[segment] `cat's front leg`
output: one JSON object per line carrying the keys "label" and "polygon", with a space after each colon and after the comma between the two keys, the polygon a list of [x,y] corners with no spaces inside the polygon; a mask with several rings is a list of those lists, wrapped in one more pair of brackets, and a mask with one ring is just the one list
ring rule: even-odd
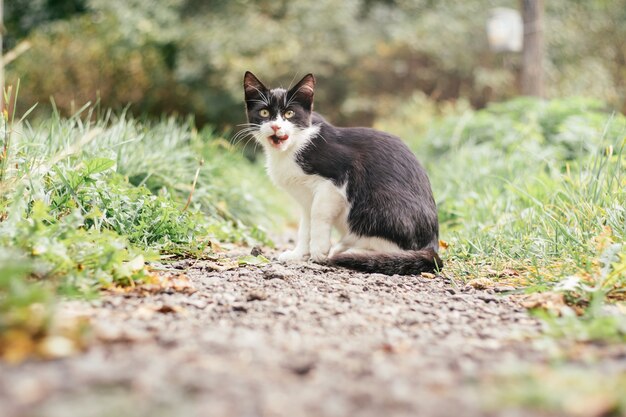
{"label": "cat's front leg", "polygon": [[328,183],[320,186],[315,193],[311,210],[311,227],[310,250],[310,259],[316,262],[326,262],[331,246],[331,231],[337,217],[343,212],[346,203],[345,198],[338,192],[336,187],[332,183]]}
{"label": "cat's front leg", "polygon": [[299,225],[297,243],[294,250],[284,252],[277,258],[281,262],[296,262],[305,261],[309,258],[310,226],[310,210],[303,209]]}

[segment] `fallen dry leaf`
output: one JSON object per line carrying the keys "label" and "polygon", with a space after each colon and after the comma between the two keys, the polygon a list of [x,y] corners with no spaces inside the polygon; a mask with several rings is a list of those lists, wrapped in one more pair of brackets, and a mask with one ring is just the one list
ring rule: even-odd
{"label": "fallen dry leaf", "polygon": [[208,269],[220,272],[224,271],[238,268],[240,266],[237,260],[222,259],[215,261],[206,261],[201,264],[204,269]]}
{"label": "fallen dry leaf", "polygon": [[492,288],[495,284],[494,282],[489,279],[485,278],[476,278],[469,281],[468,280],[467,286],[468,286],[475,289],[485,289]]}
{"label": "fallen dry leaf", "polygon": [[9,363],[14,364],[21,363],[35,352],[36,348],[36,342],[31,334],[20,329],[11,329],[4,332],[0,335],[0,354],[3,360]]}
{"label": "fallen dry leaf", "polygon": [[521,275],[519,273],[519,272],[510,268],[506,268],[502,270],[500,276],[505,276],[512,277]]}
{"label": "fallen dry leaf", "polygon": [[514,296],[515,299],[524,307],[528,309],[534,309],[539,308],[554,312],[560,315],[567,307],[565,302],[564,295],[560,293],[548,292],[544,292],[542,293],[534,293]]}
{"label": "fallen dry leaf", "polygon": [[133,287],[116,287],[108,288],[106,291],[114,293],[137,293],[141,295],[156,294],[166,292],[176,292],[186,294],[191,294],[197,291],[190,280],[185,274],[167,273],[154,273],[150,282],[145,284],[137,285]]}
{"label": "fallen dry leaf", "polygon": [[[36,320],[31,317],[21,325],[17,325],[0,333],[0,359],[8,363],[17,364],[22,362],[31,357],[37,357],[43,359],[53,359],[71,356],[83,350],[87,342],[87,336],[89,328],[89,319],[73,310],[71,301],[60,304],[46,321],[46,325],[41,324],[38,328],[31,327]],[[37,316],[38,309],[31,309]]]}
{"label": "fallen dry leaf", "polygon": [[164,288],[175,290],[173,291],[189,294],[196,292],[196,290],[189,278],[183,274],[178,275],[174,275],[163,277],[161,282]]}

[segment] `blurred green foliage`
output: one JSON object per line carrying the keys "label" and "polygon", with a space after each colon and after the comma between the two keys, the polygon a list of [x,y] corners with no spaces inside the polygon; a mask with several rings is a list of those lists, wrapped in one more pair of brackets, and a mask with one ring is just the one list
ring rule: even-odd
{"label": "blurred green foliage", "polygon": [[[271,198],[270,187],[260,167],[252,164],[225,140],[208,130],[198,132],[189,120],[164,119],[158,122],[141,122],[123,113],[102,112],[96,107],[85,107],[70,118],[61,118],[57,112],[32,124],[25,120],[14,120],[5,113],[0,119],[0,360],[19,362],[33,353],[45,357],[56,357],[58,352],[48,349],[53,337],[63,337],[73,352],[82,345],[81,322],[64,330],[52,326],[55,317],[53,302],[58,294],[87,296],[107,288],[159,282],[155,274],[145,262],[171,257],[219,258],[220,246],[231,243],[272,245],[259,224],[269,219],[269,214],[282,211]],[[238,260],[240,264],[258,264],[268,262],[264,257],[248,256]]]}
{"label": "blurred green foliage", "polygon": [[7,30],[3,34],[3,46],[5,50],[13,48],[19,40],[27,36],[31,31],[40,26],[59,19],[67,19],[77,14],[83,13],[87,11],[87,4],[86,0],[13,0],[4,2],[4,25]]}
{"label": "blurred green foliage", "polygon": [[0,157],[9,162],[2,165],[0,185],[0,251],[17,250],[39,263],[39,277],[81,291],[118,284],[127,285],[145,278],[144,261],[160,254],[195,256],[211,256],[214,244],[222,242],[253,243],[270,243],[262,230],[251,218],[262,220],[271,205],[265,195],[269,187],[260,174],[261,168],[252,165],[241,155],[235,153],[225,141],[208,132],[198,133],[191,125],[170,119],[155,123],[141,123],[125,115],[97,114],[97,109],[82,109],[96,121],[84,122],[82,111],[68,120],[55,115],[32,126],[25,122],[15,130],[4,128],[0,143],[8,151]]}
{"label": "blurred green foliage", "polygon": [[[9,81],[22,78],[22,105],[26,108],[36,102],[47,104],[51,95],[62,113],[69,114],[87,101],[100,100],[105,107],[119,108],[131,103],[131,112],[158,115],[164,113],[195,114],[197,124],[232,125],[242,121],[241,77],[245,70],[252,70],[271,85],[284,85],[308,72],[316,73],[320,86],[316,94],[317,108],[336,123],[371,124],[376,117],[391,114],[397,104],[419,90],[438,102],[466,98],[474,107],[517,95],[516,78],[519,71],[519,55],[490,53],[484,29],[492,7],[519,7],[515,0],[432,1],[428,0],[320,0],[316,1],[188,0],[41,0],[25,2],[20,0],[8,5],[9,48],[21,37],[30,40],[32,48],[8,66]],[[547,2],[545,23],[547,88],[549,96],[578,95],[597,97],[617,109],[624,109],[626,98],[626,0],[603,1],[556,0]]]}
{"label": "blurred green foliage", "polygon": [[618,239],[626,239],[624,205],[626,207],[624,141],[626,133],[626,119],[623,115],[607,113],[599,101],[587,99],[575,99],[544,101],[531,98],[520,98],[507,102],[493,104],[479,112],[460,105],[443,118],[433,116],[425,123],[415,112],[416,107],[427,108],[422,98],[418,97],[404,105],[393,117],[378,121],[377,127],[398,134],[408,142],[429,171],[437,199],[442,226],[447,239],[454,237],[467,242],[461,246],[466,255],[479,254],[520,259],[562,257],[584,248],[587,258],[595,253],[592,238],[602,232],[604,226],[609,226]]}
{"label": "blurred green foliage", "polygon": [[392,116],[378,121],[377,127],[401,135],[409,144],[428,170],[438,206],[442,239],[448,243],[445,272],[456,279],[468,280],[509,271],[503,278],[536,291],[558,291],[583,315],[581,320],[570,317],[554,319],[560,335],[577,340],[585,335],[592,339],[626,341],[626,320],[623,314],[610,315],[605,308],[607,301],[626,302],[626,139],[626,116],[605,111],[604,104],[592,99],[566,99],[547,101],[530,98],[521,98],[491,105],[477,112],[465,105],[440,109],[420,95],[416,95]]}

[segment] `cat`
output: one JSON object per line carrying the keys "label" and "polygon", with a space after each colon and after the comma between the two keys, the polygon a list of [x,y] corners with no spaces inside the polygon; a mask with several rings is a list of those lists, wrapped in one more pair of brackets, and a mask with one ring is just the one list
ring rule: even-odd
{"label": "cat", "polygon": [[[247,130],[264,149],[268,175],[274,183],[288,192],[302,207],[296,247],[280,255],[278,261],[283,262],[311,260],[315,262],[349,268],[357,271],[407,275],[440,270],[444,266],[438,254],[438,215],[428,176],[414,155],[398,137],[369,128],[336,128],[313,110],[315,79],[312,74],[306,74],[292,89],[268,88],[249,70],[244,76],[245,103],[248,121]],[[340,241],[331,248],[331,231],[333,227],[339,231]]]}

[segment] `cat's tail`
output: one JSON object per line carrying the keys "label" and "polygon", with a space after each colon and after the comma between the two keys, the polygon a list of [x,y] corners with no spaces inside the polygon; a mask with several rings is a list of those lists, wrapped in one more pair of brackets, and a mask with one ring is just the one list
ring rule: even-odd
{"label": "cat's tail", "polygon": [[332,257],[328,261],[329,265],[343,267],[362,272],[375,273],[380,273],[388,275],[400,274],[401,275],[417,275],[423,272],[434,272],[443,269],[443,262],[435,251],[431,248],[421,250],[396,253],[341,253]]}

